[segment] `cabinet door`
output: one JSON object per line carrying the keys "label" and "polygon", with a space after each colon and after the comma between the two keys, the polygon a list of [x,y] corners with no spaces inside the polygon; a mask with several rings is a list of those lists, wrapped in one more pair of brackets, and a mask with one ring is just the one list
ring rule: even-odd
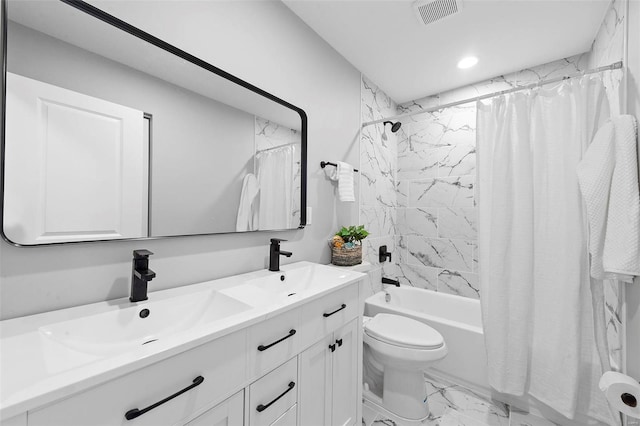
{"label": "cabinet door", "polygon": [[240,391],[230,398],[207,411],[203,414],[187,424],[186,426],[243,426],[244,402],[244,391]]}
{"label": "cabinet door", "polygon": [[333,390],[332,395],[332,412],[331,425],[335,426],[344,425],[355,425],[357,416],[357,397],[358,385],[357,381],[358,357],[358,319],[355,319],[345,325],[334,333],[334,342],[336,345],[336,349],[332,356],[332,386]]}
{"label": "cabinet door", "polygon": [[329,345],[333,343],[333,336],[329,335],[300,354],[298,358],[299,362],[299,380],[300,384],[298,397],[299,425],[331,426],[331,369],[332,353]]}

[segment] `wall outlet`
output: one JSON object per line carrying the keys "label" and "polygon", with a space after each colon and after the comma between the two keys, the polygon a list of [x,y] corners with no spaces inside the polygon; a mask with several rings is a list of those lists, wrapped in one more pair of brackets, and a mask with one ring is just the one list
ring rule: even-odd
{"label": "wall outlet", "polygon": [[312,223],[312,207],[306,207],[306,225],[311,225]]}

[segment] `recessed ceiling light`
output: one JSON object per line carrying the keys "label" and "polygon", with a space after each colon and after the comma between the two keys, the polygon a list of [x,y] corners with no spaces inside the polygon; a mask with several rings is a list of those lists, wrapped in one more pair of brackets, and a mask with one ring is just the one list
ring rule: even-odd
{"label": "recessed ceiling light", "polygon": [[478,62],[478,58],[474,56],[470,56],[462,59],[457,64],[458,68],[463,69],[469,68],[475,66]]}

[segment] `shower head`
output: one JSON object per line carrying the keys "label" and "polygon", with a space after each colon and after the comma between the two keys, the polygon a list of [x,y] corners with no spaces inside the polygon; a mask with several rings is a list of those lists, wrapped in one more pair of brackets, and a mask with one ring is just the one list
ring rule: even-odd
{"label": "shower head", "polygon": [[385,121],[383,124],[385,127],[387,123],[392,125],[391,130],[394,134],[395,133],[401,128],[401,122],[398,122],[394,123],[390,121]]}

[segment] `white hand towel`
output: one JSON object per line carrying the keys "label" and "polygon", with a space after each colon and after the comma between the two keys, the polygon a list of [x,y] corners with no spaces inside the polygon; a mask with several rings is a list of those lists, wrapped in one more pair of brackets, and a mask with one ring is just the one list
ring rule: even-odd
{"label": "white hand towel", "polygon": [[338,181],[338,186],[339,200],[345,202],[355,202],[354,187],[354,167],[347,163],[338,161],[335,169],[332,173],[330,177],[333,181]]}
{"label": "white hand towel", "polygon": [[640,276],[640,186],[638,178],[638,149],[637,126],[635,118],[629,115],[622,115],[607,122],[597,132],[583,159],[577,168],[579,184],[585,202],[590,232],[589,250],[591,254],[591,277],[601,280],[610,279],[631,282],[634,276]]}
{"label": "white hand towel", "polygon": [[243,180],[242,188],[237,217],[236,230],[238,232],[257,230],[258,213],[255,205],[256,197],[259,192],[259,185],[256,177],[253,173],[248,173]]}

